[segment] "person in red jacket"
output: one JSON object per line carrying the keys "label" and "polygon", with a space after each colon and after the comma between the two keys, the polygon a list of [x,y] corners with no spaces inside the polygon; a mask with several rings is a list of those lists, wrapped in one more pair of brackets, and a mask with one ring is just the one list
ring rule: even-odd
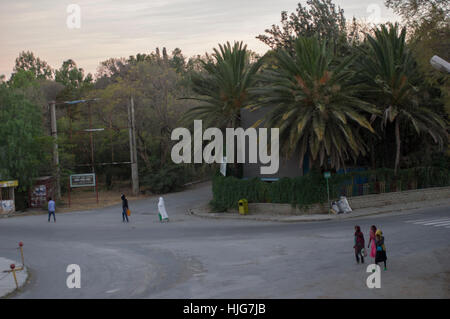
{"label": "person in red jacket", "polygon": [[360,226],[356,225],[355,227],[354,242],[354,247],[356,260],[359,265],[360,259],[361,257],[361,263],[364,263],[364,256],[362,252],[365,246],[365,242],[363,233],[361,231]]}

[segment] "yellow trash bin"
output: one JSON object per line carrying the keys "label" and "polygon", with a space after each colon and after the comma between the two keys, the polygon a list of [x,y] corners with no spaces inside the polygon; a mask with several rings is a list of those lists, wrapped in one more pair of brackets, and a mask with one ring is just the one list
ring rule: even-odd
{"label": "yellow trash bin", "polygon": [[238,201],[239,214],[244,215],[248,214],[248,200],[246,199],[242,199]]}

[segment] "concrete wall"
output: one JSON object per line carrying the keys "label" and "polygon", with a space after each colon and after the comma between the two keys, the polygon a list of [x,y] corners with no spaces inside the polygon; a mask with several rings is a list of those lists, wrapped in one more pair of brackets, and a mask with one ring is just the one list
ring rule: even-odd
{"label": "concrete wall", "polygon": [[[450,198],[450,187],[444,187],[440,188],[432,188],[399,192],[395,192],[351,197],[347,198],[352,209],[362,209],[372,207],[379,207],[396,204],[425,201],[431,200],[448,199]],[[326,204],[317,204],[313,205],[308,209],[302,209],[294,208],[289,204],[257,203],[249,203],[249,214],[294,215],[317,214],[328,214],[328,208]],[[237,210],[229,210],[233,213],[237,213]]]}

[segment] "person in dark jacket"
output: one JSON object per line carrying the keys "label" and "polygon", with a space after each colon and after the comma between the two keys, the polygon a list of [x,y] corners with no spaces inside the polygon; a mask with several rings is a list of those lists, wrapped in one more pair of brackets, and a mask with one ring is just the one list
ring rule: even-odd
{"label": "person in dark jacket", "polygon": [[376,250],[375,263],[377,264],[381,262],[385,263],[384,264],[384,268],[385,272],[387,270],[386,263],[387,257],[386,252],[386,248],[384,242],[384,237],[382,232],[379,228],[376,232],[375,242],[376,244]]}
{"label": "person in dark jacket", "polygon": [[128,207],[128,201],[125,195],[123,193],[121,197],[122,201],[122,215],[123,221],[124,223],[126,219],[127,224],[129,221],[127,213]]}
{"label": "person in dark jacket", "polygon": [[361,257],[361,263],[364,263],[364,257],[362,251],[363,250],[365,246],[365,242],[363,234],[361,231],[360,226],[355,226],[354,243],[354,247],[356,260],[359,265],[360,259]]}

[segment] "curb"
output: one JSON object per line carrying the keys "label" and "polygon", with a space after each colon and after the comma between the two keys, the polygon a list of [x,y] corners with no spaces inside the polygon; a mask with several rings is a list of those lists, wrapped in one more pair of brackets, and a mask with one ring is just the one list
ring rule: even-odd
{"label": "curb", "polygon": [[[343,214],[337,215],[323,214],[325,218],[305,218],[306,215],[288,215],[282,218],[271,216],[263,217],[260,215],[250,215],[240,216],[239,214],[221,213],[205,213],[197,212],[198,208],[191,210],[191,215],[202,218],[218,219],[241,220],[241,221],[245,220],[267,222],[297,223],[304,222],[318,222],[336,220],[341,220],[386,214],[390,213],[421,209],[449,205],[450,202],[440,202],[433,204],[433,202],[428,202],[430,206],[424,207],[417,204],[422,202],[416,202],[415,207],[399,208],[394,208],[387,206],[385,210],[375,211],[377,212],[364,213],[356,215],[352,214]],[[302,218],[296,219],[294,217],[301,217]]]}
{"label": "curb", "polygon": [[0,299],[7,299],[12,297],[23,291],[24,287],[26,287],[31,281],[31,271],[29,268],[29,267],[24,266],[24,270],[26,273],[26,277],[22,284],[20,284],[18,288],[13,288],[15,289],[9,292],[4,295],[0,296]]}

